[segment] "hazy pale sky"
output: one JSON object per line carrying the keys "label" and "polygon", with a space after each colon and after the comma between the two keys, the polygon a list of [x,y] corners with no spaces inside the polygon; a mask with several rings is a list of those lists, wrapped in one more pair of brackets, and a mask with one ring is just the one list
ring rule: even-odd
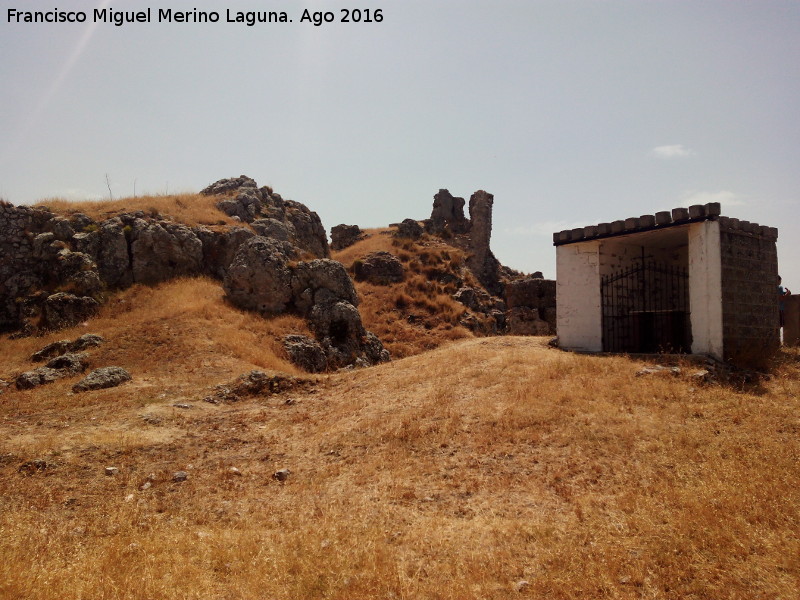
{"label": "hazy pale sky", "polygon": [[[159,2],[0,0],[0,82],[0,196],[20,205],[53,196],[81,199],[107,197],[106,174],[115,197],[137,194],[199,190],[216,179],[246,174],[319,212],[326,229],[343,222],[372,228],[407,218],[426,218],[439,187],[467,198],[482,188],[495,195],[492,247],[501,262],[516,269],[556,276],[552,231],[719,200],[724,214],[780,228],[779,257],[784,283],[800,293],[800,1],[777,1],[361,0],[163,1]],[[302,11],[332,11],[337,22],[343,8],[381,9],[383,22],[301,24]],[[50,11],[86,11],[87,23],[9,23],[9,9]],[[151,23],[92,23],[93,8],[138,11],[150,7]],[[158,9],[194,10],[219,12],[219,23],[158,23]],[[225,22],[230,11],[285,11],[294,22],[248,25]]]}

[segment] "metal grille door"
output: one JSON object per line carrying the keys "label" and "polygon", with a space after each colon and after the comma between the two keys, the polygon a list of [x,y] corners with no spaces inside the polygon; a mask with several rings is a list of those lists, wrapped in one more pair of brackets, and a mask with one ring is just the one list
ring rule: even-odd
{"label": "metal grille door", "polygon": [[686,267],[653,262],[642,263],[602,277],[601,284],[603,323],[603,350],[611,352],[643,353],[666,352],[689,352],[691,345],[688,293],[688,271]]}

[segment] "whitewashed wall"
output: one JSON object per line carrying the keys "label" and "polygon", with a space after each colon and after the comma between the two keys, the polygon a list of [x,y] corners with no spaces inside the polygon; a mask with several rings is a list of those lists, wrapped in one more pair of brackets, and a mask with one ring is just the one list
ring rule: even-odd
{"label": "whitewashed wall", "polygon": [[704,221],[691,224],[689,228],[689,297],[691,316],[692,340],[692,352],[698,354],[707,354],[721,360],[723,359],[723,335],[722,290],[720,239],[720,227],[718,221]]}
{"label": "whitewashed wall", "polygon": [[557,246],[557,331],[560,347],[573,350],[598,352],[602,350],[602,315],[599,260],[600,242],[596,240]]}

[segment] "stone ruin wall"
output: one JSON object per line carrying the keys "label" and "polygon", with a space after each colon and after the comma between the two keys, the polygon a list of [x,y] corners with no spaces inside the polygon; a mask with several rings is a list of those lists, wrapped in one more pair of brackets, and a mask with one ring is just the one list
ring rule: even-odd
{"label": "stone ruin wall", "polygon": [[757,365],[762,359],[774,355],[780,344],[777,293],[777,230],[720,216],[720,240],[722,275],[723,346],[725,360],[737,364]]}
{"label": "stone ruin wall", "polygon": [[41,282],[34,273],[36,262],[33,256],[33,233],[42,228],[43,214],[27,207],[19,207],[0,201],[0,331],[13,328],[19,320],[20,304],[22,297],[26,295]]}
{"label": "stone ruin wall", "polygon": [[[506,333],[518,335],[547,335],[556,333],[556,285],[554,280],[543,280],[540,272],[528,277],[504,268],[493,254],[490,247],[494,196],[481,189],[472,194],[468,205],[469,219],[464,216],[465,199],[451,195],[447,189],[441,189],[434,197],[431,217],[424,222],[426,232],[440,236],[468,252],[467,266],[484,288],[492,295],[500,298],[504,314],[497,326]],[[475,294],[461,294],[460,297],[472,299],[466,305],[476,311],[485,305],[485,314],[496,313],[498,305],[487,300],[480,302],[473,301]]]}

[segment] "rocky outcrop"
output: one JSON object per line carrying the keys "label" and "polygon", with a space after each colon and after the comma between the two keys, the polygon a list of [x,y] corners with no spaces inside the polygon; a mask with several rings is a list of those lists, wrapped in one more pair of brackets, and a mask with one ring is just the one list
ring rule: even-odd
{"label": "rocky outcrop", "polygon": [[[272,237],[275,232],[277,238],[287,241],[315,257],[324,258],[331,256],[325,230],[317,213],[312,211],[302,203],[284,199],[268,187],[258,188],[255,181],[245,176],[237,178],[221,180],[204,189],[201,193],[209,195],[226,193],[235,194],[218,200],[217,207],[223,212],[244,222],[254,224],[260,234]],[[270,219],[284,225],[280,227],[264,219]]]}
{"label": "rocky outcrop", "polygon": [[380,251],[368,255],[354,263],[353,267],[356,280],[363,281],[367,281],[374,284],[382,285],[386,285],[403,281],[404,277],[404,268],[401,261],[395,256],[388,252]]}
{"label": "rocky outcrop", "polygon": [[204,195],[216,195],[229,193],[244,187],[247,188],[256,188],[257,186],[256,181],[244,175],[235,178],[221,179],[211,184],[199,192]]}
{"label": "rocky outcrop", "polygon": [[180,276],[199,274],[202,270],[203,252],[202,242],[189,227],[177,223],[146,221],[138,218],[133,221],[130,239],[132,281],[145,284],[155,284]]}
{"label": "rocky outcrop", "polygon": [[[67,218],[55,215],[45,208],[16,207],[4,201],[0,203],[0,331],[15,331],[19,335],[31,335],[76,324],[93,316],[108,290],[124,288],[134,283],[154,284],[181,276],[206,275],[224,279],[240,245],[257,236],[251,228],[188,227],[158,215],[141,212],[122,214],[97,223],[82,213]],[[228,194],[219,200],[221,208],[249,223],[262,238],[269,238],[292,247],[292,253],[299,258],[328,257],[330,253],[325,232],[318,215],[302,204],[284,199],[268,187],[259,188],[253,179],[242,177],[219,181],[204,190],[204,194]]]}
{"label": "rocky outcrop", "polygon": [[408,218],[403,220],[402,222],[394,225],[397,229],[393,232],[393,236],[399,238],[403,238],[415,240],[420,238],[424,232],[423,227],[416,220]]}
{"label": "rocky outcrop", "polygon": [[331,228],[331,250],[341,250],[348,247],[367,237],[358,225],[352,225],[340,224]]}
{"label": "rocky outcrop", "polygon": [[99,302],[91,297],[81,297],[63,292],[59,292],[46,297],[43,308],[43,324],[45,329],[56,330],[74,326],[89,319],[96,314],[100,306]]}
{"label": "rocky outcrop", "polygon": [[51,359],[45,366],[29,371],[23,373],[18,376],[15,383],[18,389],[31,389],[38,386],[54,382],[60,379],[78,374],[86,370],[88,366],[88,355],[81,353],[68,353]]}
{"label": "rocky outcrop", "polygon": [[218,279],[224,278],[234,258],[236,252],[241,245],[256,235],[252,230],[242,227],[236,227],[223,231],[216,231],[203,227],[195,227],[193,231],[202,244],[203,257],[202,262],[206,273]]}
{"label": "rocky outcrop", "polygon": [[293,337],[287,345],[287,353],[302,367],[310,365],[315,369],[333,369],[356,364],[374,364],[388,359],[388,355],[378,340],[364,329],[357,307],[358,297],[352,281],[341,263],[328,259],[293,262],[294,252],[290,245],[260,237],[256,237],[242,245],[236,254],[224,282],[224,289],[229,300],[237,306],[267,315],[291,312],[306,318],[325,357],[324,366],[315,346]]}

